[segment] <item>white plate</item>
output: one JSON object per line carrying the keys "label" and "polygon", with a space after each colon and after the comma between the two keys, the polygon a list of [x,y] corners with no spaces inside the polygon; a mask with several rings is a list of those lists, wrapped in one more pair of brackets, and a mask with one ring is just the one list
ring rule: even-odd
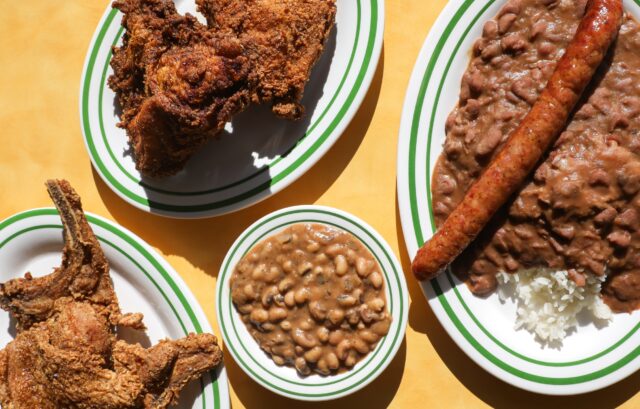
{"label": "white plate", "polygon": [[[629,314],[617,314],[609,326],[599,329],[589,322],[579,326],[576,332],[566,338],[561,349],[542,348],[527,331],[514,331],[515,308],[508,304],[502,305],[495,294],[487,299],[473,296],[464,284],[447,272],[431,282],[422,282],[422,288],[434,313],[454,341],[479,365],[500,379],[523,389],[546,394],[567,395],[587,392],[602,388],[625,378],[640,367],[640,311]],[[402,226],[409,253],[412,258],[422,243],[432,235],[434,228],[431,210],[430,177],[445,140],[444,124],[447,116],[457,103],[461,78],[469,62],[469,51],[474,40],[480,37],[483,23],[495,16],[506,0],[461,1],[455,0],[448,3],[426,39],[415,66],[406,95],[399,137],[398,158],[398,193]],[[640,13],[640,0],[625,2],[625,7],[637,17]]]}
{"label": "white plate", "polygon": [[[384,22],[384,2],[380,0],[337,0],[336,25],[327,41],[323,55],[314,69],[303,100],[308,113],[300,122],[291,122],[273,117],[268,106],[251,106],[248,111],[235,117],[225,133],[230,133],[212,141],[193,157],[179,174],[164,180],[154,180],[141,177],[130,155],[126,132],[116,126],[115,95],[105,83],[112,71],[109,65],[112,46],[120,43],[123,32],[120,23],[122,14],[109,5],[96,29],[87,54],[80,86],[80,115],[85,144],[94,167],[106,184],[123,199],[140,209],[172,217],[185,218],[209,217],[235,211],[264,199],[288,186],[320,159],[339,137],[357,111],[368,89],[376,69],[382,45]],[[176,0],[178,11],[196,14],[194,0]]]}
{"label": "white plate", "polygon": [[[359,390],[375,379],[391,362],[402,342],[405,332],[408,314],[408,298],[405,279],[400,265],[392,251],[384,239],[367,224],[354,216],[336,209],[319,206],[296,206],[283,209],[270,214],[257,221],[241,234],[225,256],[219,276],[216,290],[217,300],[217,315],[226,347],[240,367],[252,378],[262,386],[278,394],[294,399],[312,401],[320,401],[338,398]],[[376,348],[351,370],[341,374],[325,377],[316,374],[301,378],[294,368],[276,365],[259,347],[246,328],[232,303],[230,295],[229,280],[235,266],[244,255],[261,240],[278,232],[290,225],[301,222],[324,223],[345,230],[361,240],[375,256],[383,271],[386,283],[385,291],[390,313],[393,319],[388,334],[380,340]]]}
{"label": "white plate", "polygon": [[[126,329],[119,335],[130,342],[138,342],[147,347],[165,338],[178,339],[192,332],[213,332],[199,304],[175,270],[146,243],[129,231],[101,217],[87,213],[87,218],[110,264],[113,283],[123,312],[143,312],[147,330],[142,332]],[[23,276],[27,271],[36,276],[49,274],[56,267],[60,265],[63,245],[62,225],[56,209],[51,208],[31,210],[14,215],[0,223],[0,282]],[[191,382],[181,393],[178,408],[226,409],[230,407],[226,372],[222,364],[217,370],[205,375],[200,381]],[[14,338],[14,325],[10,321],[8,312],[0,311],[0,349]]]}

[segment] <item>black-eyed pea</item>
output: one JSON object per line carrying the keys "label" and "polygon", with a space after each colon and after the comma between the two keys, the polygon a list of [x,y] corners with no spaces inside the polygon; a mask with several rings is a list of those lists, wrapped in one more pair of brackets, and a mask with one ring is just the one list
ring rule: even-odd
{"label": "black-eyed pea", "polygon": [[325,357],[326,362],[329,369],[334,370],[338,369],[340,364],[338,359],[335,353],[331,352],[329,352]]}
{"label": "black-eyed pea", "polygon": [[273,302],[273,298],[278,294],[279,294],[278,288],[275,286],[269,286],[264,289],[261,296],[261,302],[264,307],[270,307]]}
{"label": "black-eyed pea", "polygon": [[290,260],[285,260],[283,264],[282,262],[282,267],[283,271],[289,274],[294,272],[294,267],[295,269],[293,262]]}
{"label": "black-eyed pea", "polygon": [[373,324],[370,328],[374,333],[380,336],[383,336],[387,334],[389,330],[390,324],[391,324],[390,319],[387,318],[379,321]]}
{"label": "black-eyed pea", "polygon": [[353,351],[349,351],[349,352],[345,360],[344,359],[345,366],[349,367],[353,367],[356,364],[357,360],[357,356],[356,352],[352,350]]}
{"label": "black-eyed pea", "polygon": [[370,344],[374,344],[375,343],[379,340],[379,336],[370,330],[366,329],[364,329],[360,331],[359,330],[358,335],[361,339]]}
{"label": "black-eyed pea", "polygon": [[384,309],[385,305],[385,303],[383,299],[379,298],[374,298],[368,302],[368,305],[373,311],[380,312]]}
{"label": "black-eyed pea", "polygon": [[320,373],[324,375],[328,375],[330,372],[328,365],[325,359],[324,358],[320,358],[316,365],[316,370]]}
{"label": "black-eyed pea", "polygon": [[264,309],[261,308],[257,308],[250,312],[250,320],[255,323],[260,323],[258,324],[264,323],[268,320],[269,316],[268,312]]}
{"label": "black-eyed pea", "polygon": [[329,320],[332,324],[337,326],[338,325],[344,320],[344,311],[340,309],[334,308],[329,311],[328,316]]}
{"label": "black-eyed pea", "polygon": [[357,352],[358,351],[360,354],[364,354],[363,355],[368,353],[370,348],[368,344],[363,340],[359,338],[354,338],[353,341],[353,346]]}
{"label": "black-eyed pea", "polygon": [[281,244],[283,244],[291,242],[292,239],[292,235],[288,232],[283,232],[277,236],[277,241]]}
{"label": "black-eyed pea", "polygon": [[329,259],[325,253],[320,253],[315,256],[314,261],[317,264],[325,264]]}
{"label": "black-eyed pea", "polygon": [[332,244],[327,247],[325,251],[326,254],[332,257],[334,257],[337,255],[342,252],[342,245],[338,244]]}
{"label": "black-eyed pea", "polygon": [[278,266],[274,265],[268,269],[268,270],[265,275],[265,281],[269,282],[270,283],[274,283],[278,281],[281,277],[282,275],[282,271]]}
{"label": "black-eyed pea", "polygon": [[281,329],[285,331],[289,331],[292,327],[292,326],[291,322],[287,320],[283,320],[280,324]]}
{"label": "black-eyed pea", "polygon": [[318,265],[316,265],[313,269],[313,273],[317,276],[323,275],[324,271],[323,267]]}
{"label": "black-eyed pea", "polygon": [[358,311],[360,315],[363,322],[368,324],[369,323],[374,319],[374,314],[371,310],[367,304],[364,304],[358,307]]}
{"label": "black-eyed pea", "polygon": [[346,257],[350,265],[354,265],[355,264],[358,257],[356,252],[354,250],[350,249],[348,249],[346,255]]}
{"label": "black-eyed pea", "polygon": [[362,296],[363,292],[362,289],[358,288],[357,288],[352,292],[352,296],[358,300],[358,302],[362,302]]}
{"label": "black-eyed pea", "polygon": [[318,321],[323,321],[327,316],[327,310],[326,308],[321,302],[317,301],[312,301],[309,305],[309,310],[312,317]]}
{"label": "black-eyed pea", "polygon": [[280,366],[284,365],[285,361],[284,358],[278,355],[271,355],[272,359],[276,365]]}
{"label": "black-eyed pea", "polygon": [[373,262],[370,260],[368,260],[363,257],[359,257],[356,261],[356,270],[358,275],[364,278],[368,276],[371,272],[373,266]]}
{"label": "black-eyed pea", "polygon": [[293,307],[295,304],[294,291],[288,291],[285,295],[284,297],[284,301],[285,305],[289,307]]}
{"label": "black-eyed pea", "polygon": [[290,361],[296,354],[295,348],[293,346],[289,346],[282,350],[282,355],[285,359],[286,360]]}
{"label": "black-eyed pea", "polygon": [[377,271],[375,271],[368,276],[369,280],[373,286],[373,287],[377,289],[381,288],[383,282],[382,277]]}
{"label": "black-eyed pea", "polygon": [[281,293],[285,293],[292,288],[293,288],[294,284],[293,280],[289,277],[286,277],[278,283],[278,289]]}
{"label": "black-eyed pea", "polygon": [[329,330],[325,327],[319,327],[317,331],[316,332],[317,337],[320,342],[324,343],[328,342],[329,338]]}
{"label": "black-eyed pea", "polygon": [[294,299],[297,304],[301,304],[305,303],[308,299],[310,294],[309,290],[306,288],[301,288],[296,291],[294,295]]}
{"label": "black-eyed pea", "polygon": [[318,362],[322,355],[322,348],[318,346],[316,346],[304,353],[304,358],[307,362],[314,363]]}
{"label": "black-eyed pea", "polygon": [[253,305],[251,304],[245,304],[237,306],[238,310],[241,314],[250,314],[253,310]]}
{"label": "black-eyed pea", "polygon": [[275,328],[276,327],[272,324],[268,322],[266,322],[260,326],[262,330],[266,332],[270,332],[274,330]]}
{"label": "black-eyed pea", "polygon": [[306,331],[311,330],[314,325],[312,320],[309,317],[307,320],[303,321],[299,324],[301,329]]}
{"label": "black-eyed pea", "polygon": [[269,309],[269,321],[273,323],[279,322],[286,318],[287,316],[287,310],[283,308],[277,307],[273,307]]}
{"label": "black-eyed pea", "polygon": [[346,259],[343,254],[338,254],[335,258],[334,260],[336,268],[336,274],[337,274],[341,276],[347,273],[348,271],[348,267],[349,267]]}
{"label": "black-eyed pea", "polygon": [[345,314],[347,322],[351,325],[355,325],[359,323],[360,321],[360,317],[358,313],[354,308],[347,310],[346,314]]}
{"label": "black-eyed pea", "polygon": [[341,307],[351,307],[355,305],[357,301],[356,298],[351,295],[346,294],[342,294],[337,297],[337,300]]}
{"label": "black-eyed pea", "polygon": [[273,298],[274,303],[279,307],[284,307],[286,306],[284,302],[284,296],[281,294],[276,294]]}
{"label": "black-eyed pea", "polygon": [[299,356],[303,354],[305,350],[301,346],[297,345],[296,345],[294,349],[295,353],[295,355]]}
{"label": "black-eyed pea", "polygon": [[256,292],[253,285],[249,283],[243,287],[243,292],[247,300],[254,300],[257,296]]}
{"label": "black-eyed pea", "polygon": [[365,328],[365,324],[362,322],[358,322],[358,324],[356,326],[357,329],[363,329]]}
{"label": "black-eyed pea", "polygon": [[251,274],[252,279],[258,281],[262,281],[264,278],[267,272],[267,268],[266,264],[262,263],[259,263],[253,270]]}
{"label": "black-eyed pea", "polygon": [[299,265],[297,271],[299,275],[304,275],[311,271],[314,265],[307,261],[305,261]]}
{"label": "black-eyed pea", "polygon": [[329,337],[329,344],[333,345],[334,346],[338,345],[344,338],[344,334],[341,330],[338,330],[330,332]]}
{"label": "black-eyed pea", "polygon": [[344,339],[338,343],[335,350],[336,354],[339,359],[344,361],[347,357],[348,353],[351,349],[352,348],[352,344],[350,340],[348,339]]}
{"label": "black-eyed pea", "polygon": [[311,253],[315,253],[316,252],[320,249],[320,245],[318,242],[314,241],[310,241],[308,245],[307,246],[307,251]]}
{"label": "black-eyed pea", "polygon": [[314,337],[302,330],[296,327],[291,334],[292,338],[296,344],[306,349],[310,349],[317,345],[317,342]]}
{"label": "black-eyed pea", "polygon": [[304,375],[308,375],[311,372],[304,358],[301,357],[297,357],[295,361],[294,365],[296,369],[299,372]]}

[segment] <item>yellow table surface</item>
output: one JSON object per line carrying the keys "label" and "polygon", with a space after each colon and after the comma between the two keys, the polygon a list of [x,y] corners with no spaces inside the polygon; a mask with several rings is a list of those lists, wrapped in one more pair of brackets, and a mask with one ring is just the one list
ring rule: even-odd
{"label": "yellow table surface", "polygon": [[[426,35],[446,0],[387,0],[384,48],[372,85],[357,115],[336,144],[310,171],[282,192],[245,210],[221,217],[195,221],[168,219],[139,211],[116,196],[93,170],[82,140],[78,110],[79,83],[85,54],[94,30],[107,4],[104,0],[39,0],[17,1],[3,0],[0,16],[0,174],[0,219],[26,209],[51,205],[43,185],[46,178],[67,178],[81,195],[86,210],[109,218],[133,231],[159,251],[184,279],[202,306],[214,328],[218,332],[214,308],[214,289],[220,264],[229,246],[246,227],[265,214],[286,206],[313,203],[337,207],[363,218],[386,238],[408,273],[410,264],[402,237],[396,198],[396,144],[404,95],[413,65]],[[230,383],[233,408],[308,407],[362,408],[477,407],[628,407],[640,407],[640,372],[604,390],[575,397],[548,397],[522,391],[494,378],[470,360],[451,340],[431,311],[412,277],[406,273],[411,302],[406,336],[395,359],[381,376],[361,391],[329,404],[311,404],[286,399],[267,391],[251,380],[227,354],[225,360]]]}

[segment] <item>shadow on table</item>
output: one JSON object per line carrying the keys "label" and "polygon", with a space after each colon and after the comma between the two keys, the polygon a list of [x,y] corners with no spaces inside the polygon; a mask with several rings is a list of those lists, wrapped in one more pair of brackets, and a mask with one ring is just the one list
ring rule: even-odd
{"label": "shadow on table", "polygon": [[359,110],[343,134],[329,151],[308,172],[286,189],[260,203],[234,213],[208,219],[190,220],[181,220],[168,218],[148,213],[131,206],[116,195],[102,180],[94,168],[93,176],[101,198],[114,219],[119,223],[136,233],[151,245],[157,248],[166,256],[174,255],[186,258],[193,266],[202,270],[211,275],[217,276],[220,265],[228,249],[239,234],[257,219],[273,211],[288,206],[313,203],[324,194],[341,174],[352,159],[366,134],[371,122],[380,93],[384,63],[384,47],[369,90]]}
{"label": "shadow on table", "polygon": [[[230,382],[242,403],[247,409],[260,408],[275,408],[300,409],[329,407],[337,409],[343,408],[347,409],[360,408],[375,409],[388,407],[399,387],[404,370],[406,359],[406,340],[404,338],[395,357],[386,369],[373,382],[362,389],[350,395],[331,402],[306,402],[294,400],[277,395],[267,389],[260,387],[230,358],[225,359],[225,364]],[[232,356],[225,351],[225,357]]]}
{"label": "shadow on table", "polygon": [[425,334],[441,359],[457,379],[469,390],[488,405],[495,408],[513,408],[516,403],[519,409],[534,408],[576,408],[585,407],[612,408],[617,407],[635,395],[640,389],[640,371],[617,383],[601,390],[585,394],[573,396],[548,396],[525,391],[506,383],[491,375],[474,362],[457,346],[444,329],[434,314],[427,302],[418,283],[410,274],[411,261],[408,256],[406,245],[402,231],[398,206],[396,204],[396,220],[400,257],[403,269],[406,273],[408,288],[412,302],[410,306],[408,324],[413,330]]}

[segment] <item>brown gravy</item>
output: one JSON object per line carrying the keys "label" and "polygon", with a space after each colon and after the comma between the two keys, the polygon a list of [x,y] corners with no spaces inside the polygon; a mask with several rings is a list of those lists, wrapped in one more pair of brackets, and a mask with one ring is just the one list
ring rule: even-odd
{"label": "brown gravy", "polygon": [[[626,16],[618,39],[564,132],[531,178],[492,221],[478,238],[452,266],[455,273],[466,281],[475,294],[487,294],[497,286],[495,275],[498,271],[514,272],[522,268],[543,267],[569,270],[570,276],[579,283],[583,273],[609,276],[601,292],[605,302],[616,311],[630,311],[640,308],[640,65],[640,26],[631,16]],[[441,224],[528,111],[544,87],[564,49],[573,36],[584,10],[586,1],[512,0],[507,3],[495,18],[485,24],[482,37],[476,41],[471,62],[462,80],[459,104],[446,121],[446,141],[433,176],[434,213],[437,225]]]}
{"label": "brown gravy", "polygon": [[236,267],[230,281],[232,299],[248,330],[264,351],[279,365],[293,366],[304,376],[314,372],[324,375],[340,372],[352,367],[372,350],[389,329],[391,318],[387,310],[382,271],[375,258],[359,240],[347,232],[326,225],[306,223],[291,225],[281,232],[260,242],[243,257]]}

